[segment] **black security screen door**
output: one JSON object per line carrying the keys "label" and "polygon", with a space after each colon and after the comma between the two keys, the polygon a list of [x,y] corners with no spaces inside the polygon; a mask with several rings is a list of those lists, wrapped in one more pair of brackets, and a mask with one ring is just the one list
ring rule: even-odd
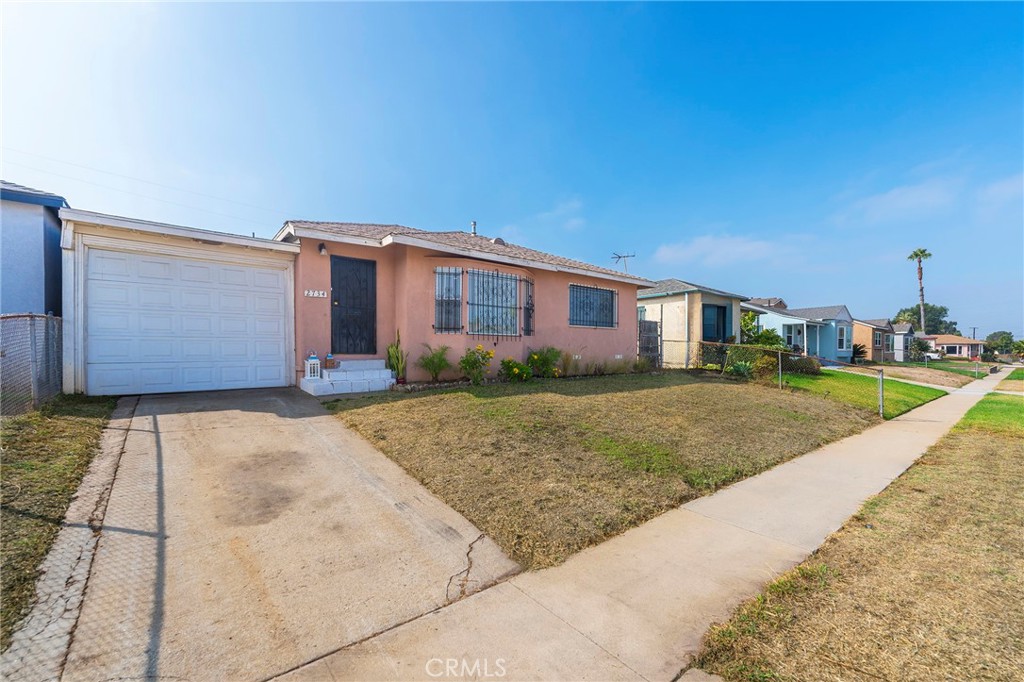
{"label": "black security screen door", "polygon": [[331,256],[332,350],[333,354],[376,354],[376,293],[374,261]]}

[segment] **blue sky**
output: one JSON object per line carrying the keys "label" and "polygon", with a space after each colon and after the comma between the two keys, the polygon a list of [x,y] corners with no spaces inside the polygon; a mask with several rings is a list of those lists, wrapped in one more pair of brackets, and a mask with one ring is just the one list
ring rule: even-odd
{"label": "blue sky", "polygon": [[629,270],[652,279],[673,276],[753,296],[782,296],[795,307],[846,303],[856,317],[882,317],[916,301],[916,272],[904,256],[920,245],[932,251],[925,278],[927,300],[948,306],[963,332],[1007,329],[1024,336],[1024,7],[1020,4],[594,4],[4,5],[2,32],[2,174],[5,179],[64,194],[76,208],[269,237],[288,218],[401,223],[427,229],[464,229],[475,219],[484,233],[610,267],[612,251],[636,253]]}

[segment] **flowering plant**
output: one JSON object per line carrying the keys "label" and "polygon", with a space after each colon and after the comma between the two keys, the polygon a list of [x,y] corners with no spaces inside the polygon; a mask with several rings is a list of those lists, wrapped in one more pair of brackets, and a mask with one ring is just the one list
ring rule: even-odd
{"label": "flowering plant", "polygon": [[482,381],[484,376],[490,367],[491,360],[494,356],[494,350],[485,350],[481,344],[477,344],[475,348],[467,349],[465,353],[459,361],[459,366],[469,379],[473,385],[479,385]]}
{"label": "flowering plant", "polygon": [[534,376],[550,378],[558,377],[561,373],[557,365],[561,361],[562,352],[557,348],[549,346],[535,350],[531,350],[528,355],[526,361],[531,369]]}
{"label": "flowering plant", "polygon": [[529,365],[516,361],[513,357],[509,357],[501,361],[501,367],[499,375],[512,382],[524,382],[528,381],[532,378],[533,373]]}

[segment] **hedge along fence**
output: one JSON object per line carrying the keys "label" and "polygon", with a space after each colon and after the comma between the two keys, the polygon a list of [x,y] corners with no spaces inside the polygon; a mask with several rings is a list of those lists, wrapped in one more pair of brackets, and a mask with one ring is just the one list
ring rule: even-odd
{"label": "hedge along fence", "polygon": [[717,371],[727,374],[766,381],[777,381],[779,388],[783,387],[783,373],[812,374],[820,374],[821,364],[814,358],[804,356],[780,349],[751,345],[708,342],[700,342],[698,350],[698,369]]}
{"label": "hedge along fence", "polygon": [[[777,383],[780,390],[785,387],[783,375],[788,374],[820,375],[822,364],[816,357],[806,356],[783,350],[750,345],[707,342],[700,342],[698,352],[698,369],[719,371],[723,374],[727,374]],[[885,389],[883,368],[877,367],[878,391],[878,415],[884,417]],[[839,361],[827,360],[830,365],[863,369],[863,367]]]}

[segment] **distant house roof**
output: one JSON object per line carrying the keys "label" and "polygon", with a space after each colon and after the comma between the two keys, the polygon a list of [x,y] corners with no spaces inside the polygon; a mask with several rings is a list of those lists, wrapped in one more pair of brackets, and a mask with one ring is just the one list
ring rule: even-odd
{"label": "distant house roof", "polygon": [[855,320],[855,322],[880,329],[888,330],[892,328],[888,318],[878,318],[880,319],[859,320]]}
{"label": "distant house roof", "polygon": [[937,345],[945,345],[949,344],[956,345],[979,344],[983,344],[984,340],[972,339],[957,335],[945,334],[940,334],[926,337],[934,340]]}
{"label": "distant house roof", "polygon": [[749,302],[741,302],[741,309],[745,311],[753,312],[757,314],[770,314],[789,319],[817,326],[824,326],[824,323],[816,319],[794,314],[789,309],[756,305]]}
{"label": "distant house roof", "polygon": [[696,292],[709,293],[730,298],[736,298],[746,302],[747,297],[740,295],[673,278],[656,281],[655,285],[638,293],[638,299],[644,299]]}
{"label": "distant house roof", "polygon": [[395,243],[443,251],[461,256],[550,270],[570,272],[629,283],[642,287],[652,286],[653,282],[633,275],[509,243],[500,238],[491,238],[462,231],[430,231],[393,224],[351,223],[304,221],[288,221],[273,239],[287,241],[302,237],[318,238],[333,241],[351,242],[380,247]]}
{"label": "distant house roof", "polygon": [[69,207],[64,197],[51,193],[31,188],[7,181],[0,180],[0,199],[55,208]]}
{"label": "distant house roof", "polygon": [[911,323],[893,323],[892,326],[895,333],[900,334],[914,334],[914,328]]}
{"label": "distant house roof", "polygon": [[802,308],[786,308],[786,314],[811,320],[830,320],[839,318],[844,312],[849,316],[849,312],[845,305]]}
{"label": "distant house roof", "polygon": [[767,307],[779,308],[786,309],[787,305],[783,298],[771,297],[763,298],[755,297],[749,299],[749,302],[756,305]]}

